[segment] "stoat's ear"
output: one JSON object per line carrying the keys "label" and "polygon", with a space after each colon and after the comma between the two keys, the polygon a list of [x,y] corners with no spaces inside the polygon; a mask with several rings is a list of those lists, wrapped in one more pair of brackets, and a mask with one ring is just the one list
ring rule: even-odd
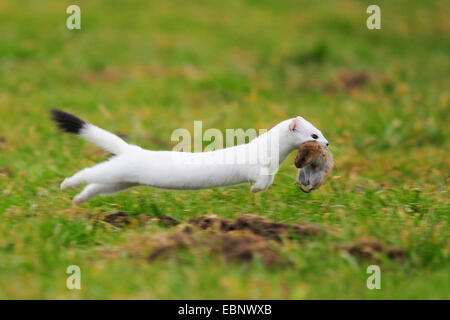
{"label": "stoat's ear", "polygon": [[289,130],[291,131],[295,131],[298,126],[298,119],[296,118],[294,118],[289,125]]}

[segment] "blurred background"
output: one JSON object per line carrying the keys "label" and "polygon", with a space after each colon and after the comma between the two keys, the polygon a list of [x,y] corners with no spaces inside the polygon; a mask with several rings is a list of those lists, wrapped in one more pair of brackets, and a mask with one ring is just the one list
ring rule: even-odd
{"label": "blurred background", "polygon": [[[449,298],[448,277],[449,100],[450,8],[448,1],[279,1],[271,0],[187,1],[60,1],[4,0],[0,2],[0,195],[0,298],[286,298]],[[63,178],[108,156],[82,140],[59,134],[47,116],[50,108],[60,108],[125,137],[130,142],[151,149],[171,149],[170,135],[175,128],[193,129],[193,120],[202,120],[204,129],[211,128],[269,128],[287,118],[301,115],[320,128],[329,141],[336,160],[336,169],[322,189],[307,196],[293,186],[296,175],[292,156],[286,161],[268,192],[252,196],[245,185],[194,192],[177,192],[139,188],[108,198],[96,198],[76,209],[69,204],[76,191],[62,192],[57,188]],[[380,239],[405,249],[406,263],[386,262],[382,290],[367,290],[364,263],[331,252],[330,240],[317,239],[306,244],[292,244],[284,249],[295,267],[269,269],[255,262],[249,265],[212,263],[209,257],[187,256],[174,261],[149,262],[134,259],[122,246],[133,239],[168,230],[153,225],[117,227],[98,222],[97,216],[120,209],[133,217],[167,215],[182,221],[209,213],[233,219],[249,213],[288,223],[301,221],[329,225],[343,231],[334,241],[353,241],[362,237]],[[65,288],[65,267],[71,264],[80,264],[85,289],[71,292]],[[66,8],[73,3],[81,7],[81,30],[66,29]],[[372,3],[381,7],[381,30],[368,30],[366,8]],[[106,249],[124,253],[117,256],[101,255]]]}

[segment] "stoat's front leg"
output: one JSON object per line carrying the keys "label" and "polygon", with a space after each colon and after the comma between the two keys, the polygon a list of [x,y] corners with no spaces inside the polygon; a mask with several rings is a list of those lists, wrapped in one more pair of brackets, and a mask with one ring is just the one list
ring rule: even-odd
{"label": "stoat's front leg", "polygon": [[260,192],[258,191],[266,190],[272,184],[274,179],[274,175],[260,175],[257,179],[252,185],[250,191],[253,193]]}

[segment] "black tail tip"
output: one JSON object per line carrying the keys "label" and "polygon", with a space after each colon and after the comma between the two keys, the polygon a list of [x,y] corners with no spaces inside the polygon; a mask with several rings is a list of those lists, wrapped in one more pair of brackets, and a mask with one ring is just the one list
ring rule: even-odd
{"label": "black tail tip", "polygon": [[85,123],[84,121],[73,115],[59,110],[54,109],[52,110],[51,111],[51,116],[52,120],[56,122],[60,130],[71,133],[78,134],[81,130]]}

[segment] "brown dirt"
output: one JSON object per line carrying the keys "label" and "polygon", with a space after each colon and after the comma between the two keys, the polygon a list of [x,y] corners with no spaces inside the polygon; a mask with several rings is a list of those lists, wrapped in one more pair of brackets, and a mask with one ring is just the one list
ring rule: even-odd
{"label": "brown dirt", "polygon": [[12,171],[7,167],[3,167],[1,168],[0,169],[0,175],[4,175],[8,177],[11,177],[12,175]]}
{"label": "brown dirt", "polygon": [[366,72],[351,72],[344,70],[334,76],[333,79],[320,86],[319,87],[325,91],[330,93],[342,90],[349,92],[353,92],[358,90],[362,88],[370,82],[378,82],[379,80],[376,75],[372,75]]}
{"label": "brown dirt", "polygon": [[160,258],[166,259],[171,258],[177,249],[188,249],[194,252],[208,252],[212,255],[223,255],[228,261],[250,261],[258,257],[267,265],[273,266],[283,263],[283,260],[271,243],[266,238],[249,233],[238,234],[232,233],[219,233],[204,231],[193,233],[189,233],[190,229],[182,228],[171,234],[156,234],[153,238],[153,244],[146,257],[147,261],[152,262]]}
{"label": "brown dirt", "polygon": [[369,74],[365,72],[353,73],[352,73],[343,72],[339,74],[338,79],[342,87],[347,90],[350,90],[361,87],[366,84],[369,80],[370,78]]}
{"label": "brown dirt", "polygon": [[122,211],[118,211],[116,212],[110,213],[105,216],[104,221],[105,221],[113,225],[118,226],[126,225],[130,224],[130,219],[128,214]]}
{"label": "brown dirt", "polygon": [[213,252],[223,253],[226,259],[231,260],[250,261],[257,257],[258,257],[267,265],[272,266],[282,264],[287,262],[279,253],[274,246],[273,246],[263,237],[251,234],[245,235],[235,235],[229,233],[221,236],[221,242],[217,248],[213,248]]}
{"label": "brown dirt", "polygon": [[[174,227],[167,231],[157,232],[147,236],[140,236],[132,239],[121,248],[117,248],[116,253],[126,251],[131,257],[139,257],[151,262],[160,259],[177,259],[176,251],[180,249],[186,249],[195,254],[202,255],[209,253],[214,256],[221,256],[230,261],[250,261],[258,257],[267,266],[284,265],[289,264],[289,259],[281,254],[284,246],[294,239],[307,239],[311,237],[319,237],[329,234],[336,234],[334,229],[315,224],[303,223],[289,224],[270,221],[257,215],[246,214],[234,220],[223,218],[216,215],[205,215],[190,220],[188,224],[182,224],[175,219],[168,216],[162,215],[156,218],[148,218],[144,219],[137,217],[139,221],[154,222],[166,227]],[[384,253],[389,259],[403,260],[405,253],[402,248],[395,246],[389,246],[379,241],[361,240],[346,244],[333,246],[336,251],[345,251],[358,258],[379,261],[380,255]],[[119,211],[105,215],[104,220],[114,225],[119,226],[133,224],[134,220],[127,213]]]}
{"label": "brown dirt", "polygon": [[161,225],[165,227],[172,227],[176,226],[180,224],[180,222],[173,218],[169,216],[163,215],[161,215],[154,219],[154,220],[158,222]]}
{"label": "brown dirt", "polygon": [[393,245],[387,245],[377,240],[360,240],[341,246],[337,247],[338,250],[344,250],[350,254],[361,259],[378,261],[380,254],[386,255],[389,259],[402,261],[405,257],[405,251],[401,247]]}
{"label": "brown dirt", "polygon": [[189,223],[203,230],[210,229],[218,230],[224,232],[236,230],[247,230],[262,237],[280,242],[283,235],[292,238],[302,236],[321,236],[325,234],[325,230],[322,226],[305,223],[290,224],[269,221],[257,215],[246,214],[234,221],[216,216],[217,215],[206,215],[190,220]]}
{"label": "brown dirt", "polygon": [[142,225],[151,221],[160,225],[164,227],[172,227],[176,226],[181,223],[173,218],[165,215],[161,215],[155,218],[153,218],[145,214],[141,214],[136,216],[134,216],[122,211],[116,211],[118,212],[106,213],[101,215],[102,220],[117,227],[121,227],[131,225]]}

